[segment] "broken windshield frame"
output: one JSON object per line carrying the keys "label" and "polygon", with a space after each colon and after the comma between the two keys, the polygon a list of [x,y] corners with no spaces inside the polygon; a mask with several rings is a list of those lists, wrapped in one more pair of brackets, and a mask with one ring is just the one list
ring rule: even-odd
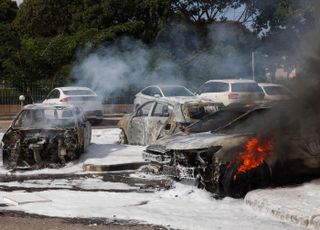
{"label": "broken windshield frame", "polygon": [[41,109],[37,110],[23,110],[14,122],[12,127],[16,129],[18,128],[25,129],[39,129],[62,128],[70,128],[76,126],[76,119],[72,110],[52,109]]}
{"label": "broken windshield frame", "polygon": [[267,112],[271,110],[267,107],[263,107],[261,108],[257,108],[250,110],[231,121],[225,125],[222,126],[210,132],[215,133],[235,133],[240,132],[242,133],[253,132],[257,130],[257,126],[258,124],[262,124],[266,117]]}

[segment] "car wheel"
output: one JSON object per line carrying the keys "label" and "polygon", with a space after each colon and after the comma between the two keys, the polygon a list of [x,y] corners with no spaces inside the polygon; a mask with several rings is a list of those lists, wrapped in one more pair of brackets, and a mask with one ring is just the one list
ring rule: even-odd
{"label": "car wheel", "polygon": [[266,163],[261,164],[260,166],[249,171],[245,173],[237,173],[237,171],[242,162],[229,166],[226,170],[223,177],[223,187],[225,195],[235,198],[242,198],[250,191],[254,189],[266,187],[271,184],[271,176],[269,168]]}
{"label": "car wheel", "polygon": [[100,125],[103,121],[103,119],[90,119],[89,121],[92,126]]}
{"label": "car wheel", "polygon": [[95,119],[94,124],[97,125],[101,125],[103,121],[103,119]]}
{"label": "car wheel", "polygon": [[8,166],[9,164],[9,157],[7,151],[3,151],[2,155],[3,159],[3,164],[4,166]]}
{"label": "car wheel", "polygon": [[118,143],[121,144],[128,144],[127,136],[126,135],[123,129],[121,129],[121,131],[119,135],[119,138]]}

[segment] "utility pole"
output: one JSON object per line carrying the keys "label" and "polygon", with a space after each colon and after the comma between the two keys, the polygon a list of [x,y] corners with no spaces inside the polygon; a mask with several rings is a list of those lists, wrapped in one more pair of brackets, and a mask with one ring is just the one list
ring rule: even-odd
{"label": "utility pole", "polygon": [[255,53],[253,50],[252,55],[252,78],[255,82]]}

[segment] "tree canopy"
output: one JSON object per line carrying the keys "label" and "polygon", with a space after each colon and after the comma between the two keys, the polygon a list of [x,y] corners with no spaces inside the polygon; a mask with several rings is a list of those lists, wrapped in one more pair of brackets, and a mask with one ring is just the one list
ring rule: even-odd
{"label": "tree canopy", "polygon": [[[28,84],[39,81],[62,82],[68,81],[70,77],[70,71],[79,54],[79,50],[89,50],[87,53],[102,45],[106,46],[121,37],[126,36],[142,41],[157,50],[152,56],[150,66],[157,68],[156,60],[164,56],[175,62],[182,69],[190,80],[198,70],[204,76],[211,76],[215,74],[223,74],[219,69],[225,59],[232,61],[235,56],[243,55],[240,64],[246,68],[240,68],[244,75],[250,70],[250,53],[258,49],[265,53],[276,50],[280,56],[292,48],[293,41],[298,41],[301,35],[312,21],[312,3],[301,0],[270,0],[266,1],[254,0],[105,0],[26,0],[18,7],[15,1],[7,0],[0,0],[0,81],[4,80],[12,85],[21,84]],[[230,11],[237,11],[236,17],[230,18]],[[286,43],[287,33],[291,34],[291,41]]]}

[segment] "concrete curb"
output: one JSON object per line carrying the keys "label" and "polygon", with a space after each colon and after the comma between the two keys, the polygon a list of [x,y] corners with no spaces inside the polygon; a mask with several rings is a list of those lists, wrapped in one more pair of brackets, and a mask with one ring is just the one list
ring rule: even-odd
{"label": "concrete curb", "polygon": [[250,207],[257,211],[274,217],[283,221],[290,222],[311,229],[320,230],[320,193],[318,192],[320,189],[320,179],[306,184],[294,187],[286,188],[277,188],[273,189],[257,190],[249,192],[246,196],[244,200],[245,204]]}
{"label": "concrete curb", "polygon": [[102,165],[88,164],[84,164],[82,168],[83,168],[83,171],[94,172],[114,171],[131,170],[135,170],[147,164],[146,162],[134,162],[132,163],[126,163],[110,165]]}

